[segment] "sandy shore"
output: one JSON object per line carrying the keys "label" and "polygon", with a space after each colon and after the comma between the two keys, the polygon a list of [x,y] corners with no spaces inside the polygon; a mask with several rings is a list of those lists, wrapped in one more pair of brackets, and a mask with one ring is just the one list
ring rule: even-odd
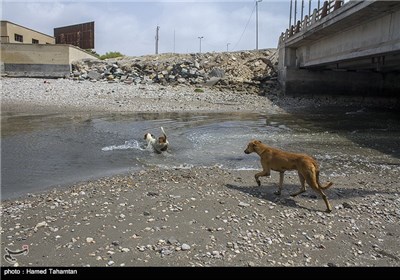
{"label": "sandy shore", "polygon": [[[381,174],[357,174],[350,171],[331,179],[335,184],[326,192],[334,210],[327,214],[322,199],[310,190],[296,198],[288,196],[299,188],[296,172],[287,172],[282,196],[273,195],[280,176],[274,172],[271,179],[262,179],[262,187],[256,187],[253,171],[225,170],[216,167],[169,170],[153,169],[80,183],[67,188],[32,194],[17,199],[1,201],[1,244],[3,255],[6,248],[17,251],[28,245],[28,254],[17,255],[15,263],[2,260],[2,266],[266,266],[400,266],[400,198],[398,174],[388,171]],[[80,83],[66,80],[51,80],[47,83],[39,79],[3,79],[2,109],[15,111],[36,108],[37,112],[53,110],[70,111],[96,110],[141,112],[146,111],[214,110],[226,112],[244,110],[283,113],[290,107],[307,106],[307,100],[279,107],[272,100],[259,96],[243,96],[233,93],[213,92],[207,88],[204,93],[194,93],[192,89],[163,88],[165,95],[160,96],[160,88],[84,82]]]}

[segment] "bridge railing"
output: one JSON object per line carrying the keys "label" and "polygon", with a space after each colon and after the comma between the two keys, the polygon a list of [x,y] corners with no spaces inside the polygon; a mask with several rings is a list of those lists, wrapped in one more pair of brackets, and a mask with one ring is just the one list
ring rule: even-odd
{"label": "bridge railing", "polygon": [[322,19],[331,13],[343,6],[345,0],[328,0],[323,3],[323,6],[319,9],[315,9],[311,15],[307,15],[301,20],[297,21],[296,25],[293,25],[284,32],[283,31],[279,39],[279,44],[283,43],[289,38],[300,32],[305,31],[314,24]]}

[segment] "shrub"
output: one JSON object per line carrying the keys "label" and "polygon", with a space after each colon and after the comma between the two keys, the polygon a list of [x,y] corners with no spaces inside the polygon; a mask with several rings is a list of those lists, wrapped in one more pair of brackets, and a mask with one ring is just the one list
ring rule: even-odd
{"label": "shrub", "polygon": [[112,58],[123,57],[124,55],[119,52],[106,52],[106,54],[105,55],[101,55],[100,58],[102,60]]}

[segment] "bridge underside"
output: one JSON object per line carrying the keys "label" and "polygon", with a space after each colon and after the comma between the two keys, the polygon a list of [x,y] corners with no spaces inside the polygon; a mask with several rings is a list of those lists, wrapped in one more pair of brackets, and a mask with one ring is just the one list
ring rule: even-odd
{"label": "bridge underside", "polygon": [[340,61],[317,65],[296,68],[292,69],[288,68],[281,74],[285,75],[284,81],[285,93],[291,95],[313,95],[317,94],[336,95],[358,95],[367,96],[396,97],[400,98],[400,52],[369,57]]}
{"label": "bridge underside", "polygon": [[359,58],[355,58],[347,60],[338,61],[327,63],[315,65],[306,66],[300,67],[304,69],[315,70],[324,70],[341,71],[364,72],[377,72],[381,73],[400,72],[400,52],[392,52],[394,53],[379,54],[374,56]]}
{"label": "bridge underside", "polygon": [[315,94],[376,96],[387,97],[400,97],[400,31],[400,1],[353,1],[343,6],[329,16],[300,33],[288,38],[279,44],[279,79],[284,88],[286,94],[293,95]]}
{"label": "bridge underside", "polygon": [[286,69],[281,75],[283,80],[282,84],[284,87],[285,94],[294,96],[303,95],[351,95],[366,96],[395,97],[400,98],[400,72],[393,72],[351,71],[333,71],[330,69],[320,70],[298,69]]}

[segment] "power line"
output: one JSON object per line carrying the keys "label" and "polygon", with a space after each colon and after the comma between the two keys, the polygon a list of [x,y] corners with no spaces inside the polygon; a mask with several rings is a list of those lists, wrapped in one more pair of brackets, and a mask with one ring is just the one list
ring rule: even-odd
{"label": "power line", "polygon": [[254,5],[253,9],[249,18],[241,35],[237,43],[236,43],[234,48],[233,49],[233,50],[236,49],[237,46],[240,42],[245,32],[250,21],[255,10],[256,6]]}

